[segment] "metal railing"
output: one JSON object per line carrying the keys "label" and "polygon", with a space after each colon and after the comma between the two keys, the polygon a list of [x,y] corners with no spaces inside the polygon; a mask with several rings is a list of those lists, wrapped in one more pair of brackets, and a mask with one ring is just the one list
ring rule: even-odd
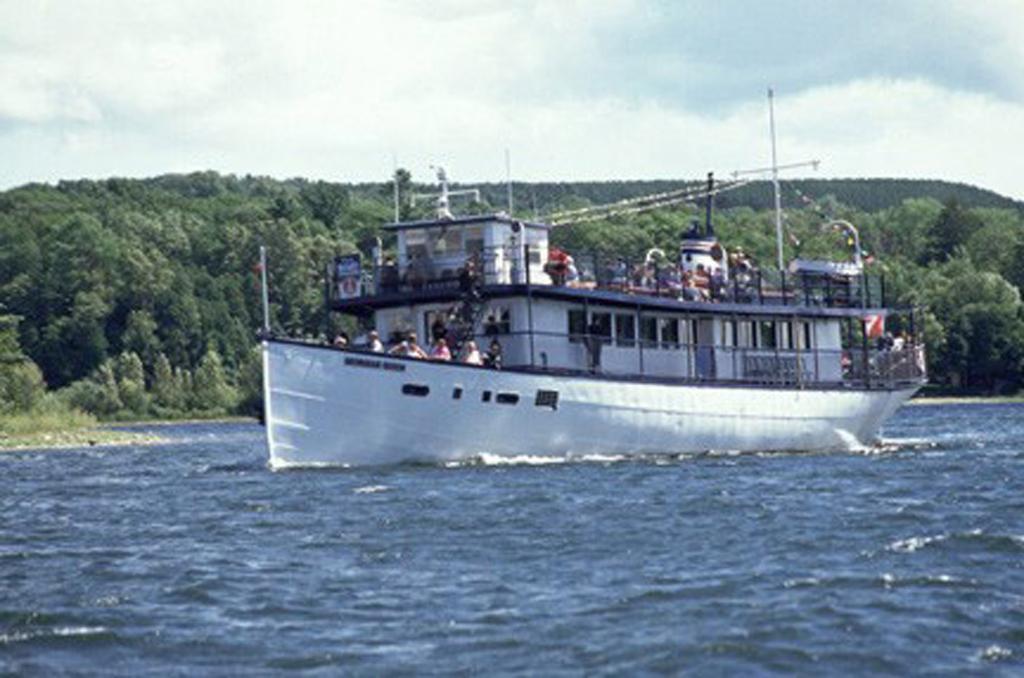
{"label": "metal railing", "polygon": [[[361,272],[359,297],[398,295],[426,291],[467,289],[474,284],[491,285],[523,283],[532,277],[531,284],[614,291],[633,295],[672,298],[686,301],[725,302],[756,305],[845,308],[884,308],[887,302],[884,276],[865,273],[855,277],[796,274],[772,269],[752,269],[734,272],[729,279],[706,278],[695,285],[684,285],[679,267],[671,262],[648,263],[637,259],[594,252],[567,252],[576,264],[572,275],[538,273],[537,261],[547,262],[548,252],[524,247],[522,251],[510,244],[479,249],[467,255],[449,255],[438,260],[416,259],[404,262],[383,262]],[[329,281],[329,301],[353,298],[351,294],[342,295],[340,280],[333,276]],[[532,276],[525,274],[529,266]]]}
{"label": "metal railing", "polygon": [[[488,332],[470,335],[485,354],[493,340],[501,346],[503,368],[567,375],[601,375],[643,381],[813,388],[841,388],[859,390],[889,389],[919,385],[927,379],[924,348],[921,344],[910,344],[897,348],[858,347],[841,349],[748,347],[680,341],[643,339],[590,333],[524,332]],[[457,363],[461,357],[457,345],[451,353]]]}

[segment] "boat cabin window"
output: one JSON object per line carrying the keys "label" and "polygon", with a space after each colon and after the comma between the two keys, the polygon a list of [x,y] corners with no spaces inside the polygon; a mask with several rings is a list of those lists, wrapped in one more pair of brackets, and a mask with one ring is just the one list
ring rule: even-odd
{"label": "boat cabin window", "polygon": [[569,340],[572,342],[577,342],[581,341],[587,330],[586,311],[579,309],[573,309],[568,311],[567,315]]}
{"label": "boat cabin window", "polygon": [[557,391],[547,390],[537,390],[535,401],[535,406],[540,407],[549,407],[553,410],[557,410],[559,394]]}
{"label": "boat cabin window", "polygon": [[657,332],[657,319],[650,316],[642,316],[640,322],[640,336],[642,344],[645,348],[656,348],[658,339]]}
{"label": "boat cabin window", "polygon": [[678,320],[674,318],[659,318],[659,326],[661,338],[661,347],[667,349],[677,349],[680,347],[679,326]]}
{"label": "boat cabin window", "polygon": [[758,323],[757,342],[757,346],[761,348],[776,348],[778,345],[776,334],[776,323],[773,321],[762,321]]}
{"label": "boat cabin window", "polygon": [[519,402],[519,395],[515,393],[499,392],[496,397],[496,402],[499,404],[505,404],[514,405]]}
{"label": "boat cabin window", "polygon": [[590,332],[595,335],[602,338],[603,342],[610,343],[612,335],[612,320],[611,313],[591,313],[591,321]]}
{"label": "boat cabin window", "polygon": [[733,320],[722,320],[722,343],[724,347],[735,347],[738,345],[737,340],[737,321]]}
{"label": "boat cabin window", "polygon": [[506,306],[492,306],[488,310],[484,317],[484,333],[488,335],[505,334],[511,333],[511,315],[510,308]]}
{"label": "boat cabin window", "polygon": [[801,330],[799,336],[801,337],[802,343],[799,348],[805,350],[813,348],[812,337],[812,326],[810,322],[800,322]]}
{"label": "boat cabin window", "polygon": [[411,261],[428,258],[427,235],[426,231],[422,230],[411,230],[404,234],[406,253],[407,258]]}
{"label": "boat cabin window", "polygon": [[402,394],[421,397],[429,395],[430,390],[427,385],[419,384],[404,384],[402,387]]}
{"label": "boat cabin window", "polygon": [[484,235],[482,226],[473,226],[465,229],[465,250],[468,255],[480,254],[484,248]]}
{"label": "boat cabin window", "polygon": [[758,327],[750,321],[739,321],[739,325],[737,328],[736,345],[742,348],[753,348],[757,344],[755,334]]}
{"label": "boat cabin window", "polygon": [[529,263],[534,266],[538,266],[542,264],[542,258],[546,258],[548,250],[548,234],[543,230],[531,228],[526,228],[526,242],[529,247]]}
{"label": "boat cabin window", "polygon": [[615,342],[617,346],[629,347],[633,346],[635,342],[635,317],[631,314],[615,314]]}

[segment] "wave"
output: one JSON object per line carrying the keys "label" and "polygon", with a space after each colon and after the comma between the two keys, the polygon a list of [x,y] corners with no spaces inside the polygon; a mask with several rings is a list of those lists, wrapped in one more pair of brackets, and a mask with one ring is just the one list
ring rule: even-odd
{"label": "wave", "polygon": [[887,545],[886,550],[899,553],[913,553],[924,548],[947,543],[971,543],[983,545],[997,550],[1008,549],[1016,550],[1024,548],[1024,536],[1014,535],[988,534],[979,528],[964,532],[911,537],[898,540]]}
{"label": "wave", "polygon": [[5,645],[43,639],[62,638],[90,638],[107,636],[111,632],[104,626],[68,626],[64,627],[45,628],[21,631],[13,631],[6,633],[0,633],[0,645]]}
{"label": "wave", "polygon": [[390,486],[384,485],[371,485],[354,488],[353,493],[358,494],[371,494],[385,492],[391,489]]}

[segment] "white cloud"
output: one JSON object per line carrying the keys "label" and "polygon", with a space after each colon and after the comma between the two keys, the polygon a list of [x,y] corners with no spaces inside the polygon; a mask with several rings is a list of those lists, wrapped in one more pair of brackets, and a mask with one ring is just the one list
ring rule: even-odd
{"label": "white cloud", "polygon": [[[693,51],[729,51],[729,34],[684,52],[668,52],[647,44],[678,31],[683,42],[701,26],[659,26],[670,17],[656,6],[631,2],[587,3],[338,3],[325,0],[213,4],[204,2],[56,3],[37,10],[0,0],[0,14],[9,20],[0,29],[0,155],[0,185],[77,176],[144,175],[199,169],[350,180],[385,179],[394,153],[422,179],[430,162],[446,162],[457,180],[498,179],[503,173],[502,148],[511,147],[515,174],[524,179],[695,177],[764,163],[768,156],[763,89],[709,108],[705,96],[652,94],[648,88],[673,77],[708,89],[710,72],[726,86],[734,76],[749,79],[749,66]],[[852,76],[847,62],[831,81],[826,58],[811,81],[787,86],[778,99],[781,156],[788,161],[823,158],[823,176],[920,176],[966,181],[1024,198],[1024,181],[1015,170],[1012,149],[1024,140],[1024,97],[1013,97],[1024,21],[1005,20],[1022,12],[1013,2],[989,12],[972,3],[952,6],[951,15],[993,39],[976,48],[985,64],[964,70],[1014,84],[989,91],[927,75],[879,77],[875,64]],[[766,81],[776,77],[770,57],[755,65]],[[731,10],[741,23],[745,9]]]}

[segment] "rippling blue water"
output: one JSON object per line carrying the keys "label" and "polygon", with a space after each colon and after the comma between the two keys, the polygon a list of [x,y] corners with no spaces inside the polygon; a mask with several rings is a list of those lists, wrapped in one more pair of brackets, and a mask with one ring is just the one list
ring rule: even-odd
{"label": "rippling blue water", "polygon": [[1021,673],[1024,667],[1024,406],[975,405],[906,407],[884,433],[891,444],[867,454],[716,456],[555,464],[420,466],[344,471],[267,471],[261,429],[253,425],[186,425],[159,429],[170,445],[0,454],[0,671],[24,673],[271,673],[296,668],[331,674],[494,672],[555,674],[665,672],[902,674]]}

